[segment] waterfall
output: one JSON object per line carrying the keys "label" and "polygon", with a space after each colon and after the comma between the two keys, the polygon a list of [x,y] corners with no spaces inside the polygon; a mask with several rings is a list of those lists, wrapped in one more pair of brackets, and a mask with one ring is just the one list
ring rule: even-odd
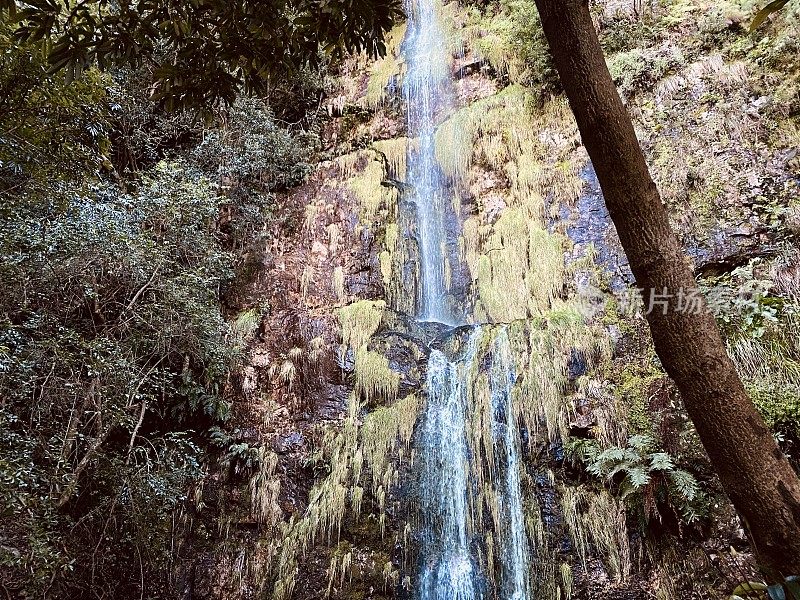
{"label": "waterfall", "polygon": [[[493,590],[484,590],[486,578],[478,557],[486,541],[470,529],[471,494],[479,493],[470,477],[473,454],[467,436],[472,406],[470,393],[477,370],[479,342],[485,331],[476,326],[458,356],[450,359],[438,349],[431,352],[427,368],[427,401],[417,435],[420,470],[421,557],[418,593],[420,600],[481,600],[485,593],[498,600],[529,600],[528,551],[520,478],[519,434],[512,405],[512,389],[515,377],[509,341],[505,330],[500,331],[493,342],[490,381],[492,434],[497,472],[492,476],[499,520],[493,536],[499,547],[500,576]],[[452,297],[449,278],[452,267],[448,232],[457,220],[448,201],[453,194],[436,160],[436,127],[449,108],[451,79],[449,54],[439,15],[438,0],[407,0],[408,31],[404,46],[408,70],[404,82],[409,138],[417,139],[417,146],[409,144],[406,180],[413,186],[415,234],[419,250],[419,284],[417,290],[417,320],[455,326],[466,320],[454,307],[465,299]]]}
{"label": "waterfall", "polygon": [[427,375],[428,397],[420,435],[422,476],[420,489],[423,533],[420,600],[476,600],[481,597],[476,581],[477,568],[471,555],[468,525],[469,450],[466,435],[468,371],[474,360],[480,331],[476,329],[471,334],[459,361],[450,362],[442,352],[435,350],[430,355]]}
{"label": "waterfall", "polygon": [[[471,331],[464,348],[455,359],[450,360],[439,350],[431,351],[427,369],[427,401],[418,436],[420,455],[420,508],[422,532],[422,549],[419,592],[419,600],[478,600],[484,597],[482,569],[475,560],[473,546],[482,542],[471,539],[469,507],[471,493],[477,491],[470,478],[472,453],[467,438],[469,415],[473,409],[470,388],[475,381],[479,345],[484,332],[480,326]],[[516,377],[509,339],[503,327],[495,336],[490,351],[489,387],[495,472],[492,476],[496,506],[495,538],[499,548],[500,573],[493,587],[497,600],[530,600],[528,545],[523,508],[519,430],[514,413],[512,391]]]}
{"label": "waterfall", "polygon": [[409,16],[408,32],[405,44],[406,61],[408,68],[403,87],[407,113],[408,135],[418,140],[418,149],[409,148],[407,180],[413,187],[416,233],[420,256],[417,310],[420,320],[437,322],[453,325],[464,321],[454,314],[449,297],[447,235],[445,216],[448,212],[448,188],[435,157],[435,139],[437,120],[449,105],[451,79],[448,53],[437,9],[437,0],[407,0],[406,9]]}
{"label": "waterfall", "polygon": [[491,404],[493,412],[493,435],[496,444],[495,449],[496,459],[504,474],[499,479],[498,500],[501,523],[502,542],[500,553],[503,568],[502,589],[501,597],[510,600],[526,600],[529,596],[528,569],[528,548],[525,526],[520,478],[519,434],[512,404],[512,390],[515,379],[515,374],[510,345],[507,333],[504,327],[495,337],[492,350],[492,365],[490,375]]}

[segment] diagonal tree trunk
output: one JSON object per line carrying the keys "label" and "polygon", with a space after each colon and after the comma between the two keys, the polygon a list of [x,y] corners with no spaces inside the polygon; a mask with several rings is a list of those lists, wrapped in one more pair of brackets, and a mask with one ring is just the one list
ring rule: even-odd
{"label": "diagonal tree trunk", "polygon": [[[701,312],[678,311],[678,294],[698,295],[696,281],[670,225],[659,194],[651,178],[629,116],[622,103],[610,75],[589,13],[588,0],[536,0],[552,55],[585,144],[596,171],[611,216],[647,306],[657,306],[647,317],[658,357],[680,391],[689,414],[728,495],[744,521],[759,562],[768,577],[775,580],[780,576],[800,575],[800,482],[748,397],[729,357],[713,317],[704,304]],[[658,302],[669,296],[666,311]]]}

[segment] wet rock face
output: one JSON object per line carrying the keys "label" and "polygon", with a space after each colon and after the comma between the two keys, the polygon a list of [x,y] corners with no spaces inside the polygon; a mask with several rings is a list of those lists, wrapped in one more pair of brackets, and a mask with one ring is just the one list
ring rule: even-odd
{"label": "wet rock face", "polygon": [[420,342],[409,335],[404,335],[394,332],[379,334],[374,339],[383,346],[385,356],[389,359],[389,365],[392,371],[400,375],[399,396],[403,396],[419,392],[425,380],[425,367],[427,363],[427,353],[425,348]]}
{"label": "wet rock face", "polygon": [[305,439],[302,433],[298,431],[293,431],[288,433],[276,436],[272,443],[273,450],[278,454],[286,454],[293,451],[297,451],[303,448],[305,444]]}
{"label": "wet rock face", "polygon": [[[682,230],[681,223],[674,223],[678,235],[683,239],[685,252],[693,262],[696,275],[703,277],[721,275],[746,264],[754,258],[769,258],[778,254],[781,241],[793,236],[789,213],[782,215],[783,221],[768,224],[764,222],[762,209],[755,203],[740,199],[738,212],[745,211],[745,220],[729,220],[724,210],[718,212],[713,222],[713,228],[701,233]],[[606,268],[611,278],[611,289],[616,292],[634,284],[634,279],[604,201],[602,191],[591,163],[587,163],[580,174],[586,185],[573,210],[563,206],[561,216],[568,224],[567,235],[574,244],[571,256],[573,260],[585,255],[588,245],[593,245],[598,254],[596,262]],[[794,186],[785,173],[779,176],[759,181],[759,187],[750,190],[755,194],[764,194],[772,198],[783,198]]]}
{"label": "wet rock face", "polygon": [[571,381],[575,381],[579,377],[586,374],[588,366],[587,363],[587,358],[584,352],[576,349],[572,349],[570,355],[567,366],[568,379]]}
{"label": "wet rock face", "polygon": [[581,177],[585,183],[583,191],[577,201],[575,208],[562,215],[568,222],[567,235],[574,244],[570,258],[574,260],[584,256],[589,245],[592,245],[597,253],[596,263],[606,269],[610,276],[612,290],[618,291],[633,284],[633,277],[626,257],[619,242],[615,227],[606,208],[600,185],[593,167],[589,161],[581,172]]}
{"label": "wet rock face", "polygon": [[[192,540],[191,557],[180,570],[184,598],[195,600],[245,600],[272,596],[272,580],[280,549],[264,550],[280,540],[282,524],[305,514],[311,488],[321,476],[319,459],[312,456],[322,445],[325,429],[341,421],[352,389],[353,353],[341,350],[341,330],[336,310],[357,299],[383,299],[384,287],[378,257],[383,245],[377,227],[361,225],[361,206],[337,162],[321,163],[304,184],[279,196],[269,238],[248,274],[228,296],[233,314],[258,306],[264,319],[251,340],[242,368],[232,376],[228,396],[232,401],[231,442],[276,462],[273,470],[262,472],[264,460],[238,475],[220,464],[205,492],[206,511],[197,519],[203,522],[203,537]],[[343,590],[348,586],[334,585],[331,598],[387,598],[393,595],[383,572],[391,550],[387,545],[394,538],[393,523],[387,523],[385,537],[361,531],[363,524],[347,523],[353,543],[352,593]],[[345,108],[332,110],[332,120],[326,134],[332,150],[348,147],[356,137],[376,127],[384,138],[402,132],[403,125],[389,108],[364,114]],[[400,391],[404,394],[418,389],[424,378],[424,345],[396,335],[381,342],[392,369],[400,374]],[[329,586],[330,547],[310,548],[297,577],[294,600],[320,600]],[[267,522],[254,516],[254,480],[263,477],[278,490],[274,500],[278,508],[277,522]],[[355,164],[354,175],[361,173],[367,164]]]}

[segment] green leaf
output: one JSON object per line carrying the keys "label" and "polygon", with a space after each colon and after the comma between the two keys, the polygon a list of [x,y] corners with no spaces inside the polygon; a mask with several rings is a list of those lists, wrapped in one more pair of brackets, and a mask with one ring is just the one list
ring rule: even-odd
{"label": "green leaf", "polygon": [[628,445],[632,448],[640,452],[647,452],[654,448],[655,440],[651,436],[647,435],[634,435],[629,438]]}
{"label": "green leaf", "polygon": [[800,577],[796,576],[788,576],[785,581],[785,586],[790,595],[788,596],[792,600],[800,600]]}
{"label": "green leaf", "polygon": [[749,581],[741,584],[734,589],[733,594],[735,596],[740,596],[746,598],[757,598],[762,596],[760,593],[768,590],[768,586],[764,583]]}
{"label": "green leaf", "polygon": [[658,452],[650,455],[650,470],[668,471],[674,469],[674,464],[670,455],[664,452]]}
{"label": "green leaf", "polygon": [[628,470],[628,476],[633,487],[638,489],[646,485],[650,482],[651,478],[650,476],[644,467],[636,466]]}

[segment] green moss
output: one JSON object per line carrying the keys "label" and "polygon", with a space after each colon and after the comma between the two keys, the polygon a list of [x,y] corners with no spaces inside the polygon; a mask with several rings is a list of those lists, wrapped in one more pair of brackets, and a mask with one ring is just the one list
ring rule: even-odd
{"label": "green moss", "polygon": [[379,255],[379,260],[380,270],[383,282],[386,289],[389,289],[392,279],[392,254],[387,251],[382,251]]}
{"label": "green moss", "polygon": [[386,36],[386,53],[384,57],[378,60],[373,64],[367,86],[366,97],[366,103],[371,108],[376,108],[386,100],[387,86],[394,81],[396,85],[400,84],[399,80],[405,72],[405,62],[400,51],[400,45],[405,35],[406,29],[406,23],[402,23],[395,26]]}
{"label": "green moss", "polygon": [[[347,298],[345,287],[345,277],[343,267],[339,266],[336,266],[333,271],[331,285],[338,302],[341,303],[345,302]],[[347,326],[350,326],[349,322]]]}
{"label": "green moss", "polygon": [[342,343],[357,352],[366,343],[379,327],[385,311],[386,305],[384,301],[361,300],[336,310],[335,313],[339,320],[342,330]]}
{"label": "green moss", "polygon": [[615,388],[615,395],[625,408],[629,430],[631,434],[652,434],[653,426],[648,399],[652,384],[665,376],[649,364],[643,367],[637,363],[632,363],[625,366],[618,376]]}
{"label": "green moss", "polygon": [[572,594],[574,581],[572,569],[568,562],[563,562],[560,566],[561,584],[565,600],[569,600],[572,598]]}
{"label": "green moss", "polygon": [[683,60],[683,56],[671,56],[658,51],[647,51],[639,48],[635,48],[629,51],[617,53],[607,59],[608,68],[618,88],[623,95],[629,96],[663,78],[669,70],[678,67]]}
{"label": "green moss", "polygon": [[609,294],[606,299],[603,314],[601,321],[603,325],[608,326],[615,325],[623,335],[630,335],[634,333],[634,328],[629,318],[624,318],[617,297]]}
{"label": "green moss", "polygon": [[283,512],[278,502],[280,491],[280,479],[275,474],[278,463],[278,455],[264,447],[260,447],[257,452],[258,469],[249,483],[251,502],[251,513],[258,523],[266,526],[268,530],[273,530],[283,517]]}
{"label": "green moss", "polygon": [[361,222],[368,225],[373,222],[378,214],[379,209],[384,208],[388,214],[394,211],[397,195],[397,188],[382,186],[386,174],[382,162],[373,158],[366,163],[362,171],[348,180],[348,185],[361,204]]}
{"label": "green moss", "polygon": [[497,3],[463,8],[459,33],[462,44],[468,46],[489,63],[499,73],[508,77],[511,82],[524,85],[541,93],[557,88],[557,76],[553,67],[535,4],[527,0],[502,0]]}
{"label": "green moss", "polygon": [[371,351],[362,346],[356,353],[355,362],[355,393],[369,405],[376,402],[392,402],[396,398],[399,386],[399,374],[392,371],[389,365],[388,358],[377,352]]}
{"label": "green moss", "polygon": [[479,257],[468,259],[467,263],[474,265],[473,277],[477,284],[479,298],[486,315],[495,322],[508,322],[541,313],[549,308],[561,283],[563,270],[563,254],[559,238],[551,235],[539,227],[536,221],[529,220],[522,209],[508,208],[501,215],[492,228],[483,246]]}
{"label": "green moss", "polygon": [[783,435],[800,439],[800,387],[783,385],[777,386],[768,382],[759,381],[747,384],[747,390],[754,404],[770,429]]}
{"label": "green moss", "polygon": [[619,581],[626,579],[632,568],[624,505],[605,490],[595,490],[585,487],[564,487],[561,491],[561,505],[563,516],[578,555],[585,569],[590,550],[593,547],[602,559],[612,577]]}
{"label": "green moss", "polygon": [[436,152],[437,158],[445,173],[464,182],[473,160],[476,156],[482,158],[497,168],[502,168],[506,156],[521,154],[521,146],[535,135],[530,126],[532,118],[532,95],[522,86],[513,85],[492,96],[485,98],[457,111],[438,128],[436,136]]}
{"label": "green moss", "polygon": [[371,146],[382,158],[385,157],[388,164],[389,175],[399,180],[403,180],[406,175],[406,166],[409,148],[409,144],[415,144],[414,140],[404,137],[400,137],[391,139],[376,141]]}
{"label": "green moss", "polygon": [[421,402],[416,396],[410,395],[390,405],[379,408],[369,413],[364,420],[360,433],[360,442],[364,457],[372,472],[372,488],[377,489],[382,483],[386,488],[391,487],[391,477],[385,477],[390,461],[399,450],[399,459],[410,458],[410,443],[417,417],[421,409]]}

